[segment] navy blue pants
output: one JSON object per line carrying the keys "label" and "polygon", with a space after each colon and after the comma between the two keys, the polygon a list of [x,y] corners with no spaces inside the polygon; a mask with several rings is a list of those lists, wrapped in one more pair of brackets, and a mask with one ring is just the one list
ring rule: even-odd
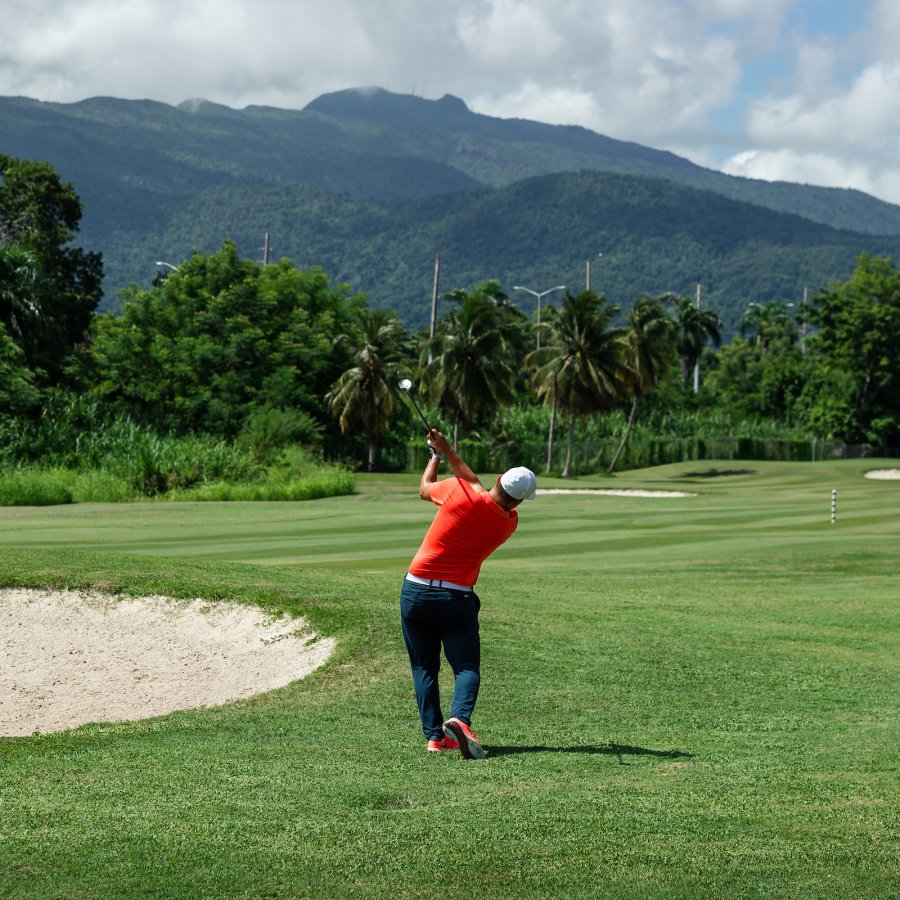
{"label": "navy blue pants", "polygon": [[444,718],[441,707],[438,679],[442,646],[455,677],[450,715],[470,724],[480,685],[480,642],[478,618],[480,600],[474,591],[459,591],[427,586],[404,580],[401,592],[401,621],[404,639],[409,655],[416,697],[424,735],[428,739],[441,739]]}

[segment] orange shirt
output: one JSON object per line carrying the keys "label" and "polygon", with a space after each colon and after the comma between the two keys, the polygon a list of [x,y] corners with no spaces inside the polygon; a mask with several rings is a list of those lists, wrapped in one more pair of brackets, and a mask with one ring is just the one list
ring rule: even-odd
{"label": "orange shirt", "polygon": [[456,478],[448,478],[431,486],[431,499],[439,508],[409,569],[411,573],[423,578],[452,581],[464,587],[476,584],[482,562],[516,530],[518,519],[516,510],[505,511],[491,499],[488,493],[479,491],[469,483]]}

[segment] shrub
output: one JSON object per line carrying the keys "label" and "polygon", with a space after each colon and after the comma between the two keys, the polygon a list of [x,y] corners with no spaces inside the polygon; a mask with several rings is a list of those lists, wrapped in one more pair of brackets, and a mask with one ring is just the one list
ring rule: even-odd
{"label": "shrub", "polygon": [[185,490],[175,490],[165,495],[163,499],[175,501],[302,501],[351,494],[355,491],[355,476],[346,469],[334,468],[287,480],[237,484],[226,482],[209,483]]}
{"label": "shrub", "polygon": [[298,410],[286,410],[270,407],[260,407],[249,415],[236,441],[237,445],[251,453],[256,461],[262,463],[271,462],[281,449],[293,444],[308,445],[321,445],[323,427],[306,412]]}
{"label": "shrub", "polygon": [[206,482],[225,481],[243,482],[263,479],[264,473],[245,452],[219,439],[207,436],[161,437],[148,432],[140,432],[134,435],[134,443],[128,448],[123,447],[105,459],[105,465],[111,473],[121,479],[142,496],[152,497],[174,490],[183,490]]}
{"label": "shrub", "polygon": [[106,470],[89,470],[87,471],[69,471],[65,473],[67,483],[71,491],[73,502],[80,503],[123,503],[138,500],[140,495],[126,480]]}
{"label": "shrub", "polygon": [[0,473],[0,506],[42,506],[68,504],[73,502],[72,492],[65,482],[65,478],[59,470],[18,469]]}

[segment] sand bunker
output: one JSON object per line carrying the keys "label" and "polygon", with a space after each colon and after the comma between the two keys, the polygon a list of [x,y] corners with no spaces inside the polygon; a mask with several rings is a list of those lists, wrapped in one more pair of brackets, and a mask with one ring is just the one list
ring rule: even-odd
{"label": "sand bunker", "polygon": [[276,618],[256,607],[231,603],[209,603],[203,600],[177,601],[162,597],[117,598],[102,594],[68,591],[0,590],[0,735],[11,736],[60,731],[91,722],[116,722],[150,718],[176,710],[217,705],[262,693],[300,679],[322,665],[334,649],[334,640],[319,638],[308,629],[304,620],[283,616]]}
{"label": "sand bunker", "polygon": [[886,469],[884,470],[875,470],[864,473],[866,478],[881,480],[900,480],[900,469]]}
{"label": "sand bunker", "polygon": [[537,489],[537,495],[561,494],[569,494],[636,497],[649,498],[664,498],[695,497],[696,493],[677,491],[657,491],[621,489]]}

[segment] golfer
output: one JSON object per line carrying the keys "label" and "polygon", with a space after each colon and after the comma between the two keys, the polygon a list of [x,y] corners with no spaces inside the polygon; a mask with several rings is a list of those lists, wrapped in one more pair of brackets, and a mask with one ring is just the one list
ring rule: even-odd
{"label": "golfer", "polygon": [[[430,456],[421,479],[418,496],[437,505],[439,509],[407,573],[401,592],[401,618],[403,634],[410,660],[417,704],[428,751],[459,750],[466,759],[480,759],[486,756],[470,726],[480,684],[480,643],[478,617],[480,601],[474,589],[483,561],[515,531],[519,518],[515,508],[525,499],[535,498],[535,474],[524,467],[513,468],[501,475],[488,491],[440,432],[432,428],[428,433]],[[450,717],[444,722],[440,699],[438,679],[441,645],[455,676]],[[438,466],[445,455],[455,477],[437,481]]]}

